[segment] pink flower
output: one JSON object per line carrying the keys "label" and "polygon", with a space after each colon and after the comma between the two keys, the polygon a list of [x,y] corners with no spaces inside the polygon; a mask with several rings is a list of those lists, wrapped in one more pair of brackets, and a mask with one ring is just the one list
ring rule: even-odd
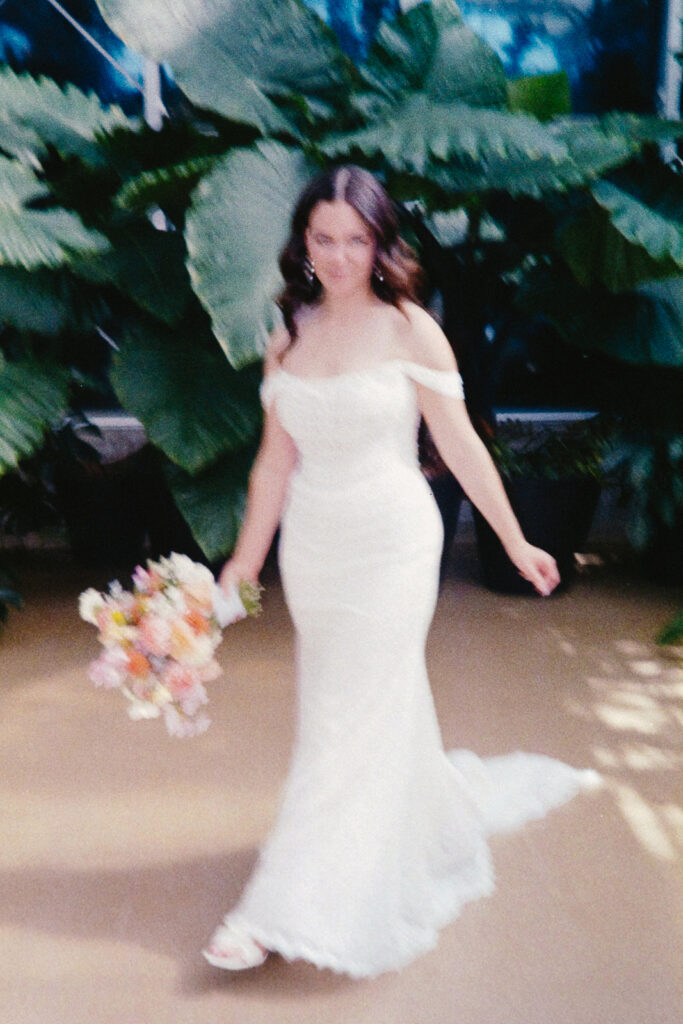
{"label": "pink flower", "polygon": [[215,659],[213,659],[204,665],[200,666],[198,670],[200,679],[202,683],[211,682],[218,678],[221,674],[221,668],[219,664]]}
{"label": "pink flower", "polygon": [[208,702],[208,698],[205,690],[201,683],[182,696],[179,703],[183,713],[189,717],[195,716],[200,707],[205,706]]}
{"label": "pink flower", "polygon": [[143,617],[139,624],[137,642],[140,648],[149,654],[163,657],[169,655],[171,644],[172,628],[170,622],[159,615],[149,614]]}
{"label": "pink flower", "polygon": [[194,667],[171,662],[166,667],[162,676],[162,683],[171,693],[174,698],[182,698],[200,684],[199,674]]}
{"label": "pink flower", "polygon": [[210,719],[206,715],[201,715],[194,719],[185,718],[174,706],[168,706],[164,708],[164,717],[167,730],[170,735],[181,738],[199,735],[206,731],[210,723]]}
{"label": "pink flower", "polygon": [[141,566],[137,565],[132,575],[132,581],[135,589],[141,592],[149,592],[151,589],[151,576],[149,572]]}
{"label": "pink flower", "polygon": [[158,570],[157,564],[148,562],[148,570],[139,565],[135,568],[132,578],[134,589],[139,592],[149,595],[162,589],[164,585],[164,580]]}
{"label": "pink flower", "polygon": [[118,688],[126,681],[128,660],[126,652],[119,647],[109,647],[103,652],[98,659],[90,664],[88,673],[90,678],[96,685],[106,688]]}
{"label": "pink flower", "polygon": [[210,636],[204,635],[197,635],[189,624],[182,619],[175,619],[171,625],[171,634],[170,655],[176,660],[188,666],[199,666],[211,659],[214,646]]}

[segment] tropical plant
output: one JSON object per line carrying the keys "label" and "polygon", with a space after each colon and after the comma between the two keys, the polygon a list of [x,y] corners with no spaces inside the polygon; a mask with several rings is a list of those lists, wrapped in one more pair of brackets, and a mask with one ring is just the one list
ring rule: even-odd
{"label": "tropical plant", "polygon": [[[384,178],[423,257],[433,290],[441,293],[445,328],[459,352],[474,411],[487,411],[485,338],[509,333],[518,299],[578,344],[646,365],[682,366],[680,180],[650,155],[658,141],[682,135],[681,124],[625,114],[576,119],[568,113],[566,81],[560,76],[510,84],[496,55],[465,24],[452,0],[425,2],[380,27],[366,61],[356,64],[343,54],[333,33],[298,0],[135,0],[99,0],[110,27],[147,56],[170,67],[186,99],[157,132],[72,91],[5,72],[0,91],[0,121],[8,125],[0,204],[12,229],[0,275],[0,344],[13,373],[40,365],[52,382],[52,402],[64,409],[96,379],[142,422],[160,452],[175,500],[210,559],[231,550],[259,425],[258,364],[276,317],[277,254],[286,236],[292,200],[314,169],[342,159],[363,163]],[[6,466],[34,450],[57,409],[28,406],[28,433],[11,441]],[[629,310],[614,331],[614,310]]]}
{"label": "tropical plant", "polygon": [[563,429],[516,420],[504,420],[487,440],[489,449],[500,472],[505,478],[518,477],[551,480],[585,478],[600,481],[603,476],[603,460],[612,445],[613,428],[598,415],[564,425]]}
{"label": "tropical plant", "polygon": [[683,607],[676,614],[660,631],[657,635],[656,642],[660,645],[678,645],[683,644]]}

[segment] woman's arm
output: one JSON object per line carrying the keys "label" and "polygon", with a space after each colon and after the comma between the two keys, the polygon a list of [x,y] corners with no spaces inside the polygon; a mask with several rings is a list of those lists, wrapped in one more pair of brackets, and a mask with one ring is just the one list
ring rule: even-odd
{"label": "woman's arm", "polygon": [[[522,576],[530,581],[539,593],[548,596],[561,580],[554,560],[549,554],[526,541],[511,507],[500,477],[486,447],[473,428],[463,400],[442,395],[422,385],[417,385],[420,409],[443,461],[457,478],[466,493],[495,531],[511,560]],[[417,318],[416,331],[420,354],[419,362],[441,370],[457,370],[456,364],[450,345],[438,326],[421,310],[422,315]]]}
{"label": "woman's arm", "polygon": [[[266,411],[261,443],[250,475],[245,516],[233,554],[222,570],[219,579],[220,584],[227,589],[241,580],[256,582],[270,547],[281,517],[286,497],[290,477],[297,460],[297,451],[293,440],[280,423],[275,409],[273,405]],[[273,359],[266,359],[266,374],[273,370]]]}

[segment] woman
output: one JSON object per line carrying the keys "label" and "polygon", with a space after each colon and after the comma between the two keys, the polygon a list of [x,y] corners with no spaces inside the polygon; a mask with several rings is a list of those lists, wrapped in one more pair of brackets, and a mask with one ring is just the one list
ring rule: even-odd
{"label": "woman", "polygon": [[234,554],[221,573],[222,586],[257,578],[279,523],[282,527],[279,554],[285,595],[296,627],[299,710],[295,749],[278,820],[240,901],[215,932],[204,954],[211,964],[228,969],[256,966],[272,950],[358,977],[399,968],[435,943],[438,929],[456,916],[464,903],[492,891],[493,878],[486,836],[496,829],[516,826],[575,795],[587,775],[545,758],[518,754],[484,763],[467,751],[444,753],[425,669],[424,646],[437,595],[442,529],[439,512],[417,463],[416,432],[422,414],[442,457],[496,531],[517,569],[542,595],[549,595],[560,579],[553,558],[525,541],[488,453],[468,420],[454,357],[441,329],[413,299],[417,267],[399,236],[391,201],[367,171],[348,165],[321,176],[305,190],[294,212],[291,236],[280,260],[286,286],[280,300],[286,328],[274,334],[266,360],[262,395],[266,413],[263,440],[251,475],[246,517]]}

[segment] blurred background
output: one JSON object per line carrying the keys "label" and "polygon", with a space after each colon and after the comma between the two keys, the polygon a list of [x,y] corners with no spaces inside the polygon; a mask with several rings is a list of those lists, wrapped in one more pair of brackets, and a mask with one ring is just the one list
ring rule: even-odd
{"label": "blurred background", "polygon": [[[65,537],[82,562],[129,561],[174,547],[215,563],[232,548],[242,513],[246,480],[260,429],[259,363],[278,285],[276,255],[298,187],[320,166],[339,159],[362,163],[383,178],[396,200],[404,229],[427,271],[426,303],[440,319],[460,361],[472,416],[507,477],[585,478],[602,494],[599,537],[621,538],[664,578],[680,582],[683,497],[683,201],[679,154],[681,15],[678,0],[539,0],[417,4],[392,0],[245,0],[240,4],[101,0],[0,0],[0,100],[3,239],[0,246],[0,522],[4,549]],[[444,518],[454,530],[462,500],[426,447],[426,471],[442,497]],[[566,543],[586,546],[593,514],[575,513],[584,526]]]}

